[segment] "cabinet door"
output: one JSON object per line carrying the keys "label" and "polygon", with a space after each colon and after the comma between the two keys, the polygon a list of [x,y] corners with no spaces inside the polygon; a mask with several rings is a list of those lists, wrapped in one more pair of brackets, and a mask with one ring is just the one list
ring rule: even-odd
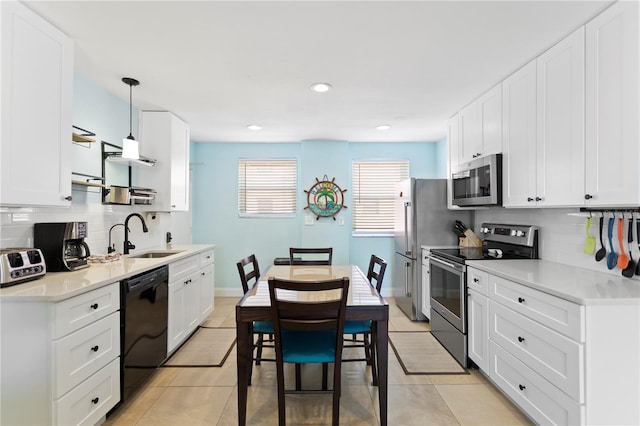
{"label": "cabinet door", "polygon": [[190,276],[184,283],[184,304],[185,326],[187,335],[191,333],[196,328],[200,322],[200,300],[201,296],[200,276],[198,271],[197,273]]}
{"label": "cabinet door", "polygon": [[182,281],[177,281],[169,284],[168,305],[168,352],[171,353],[181,342],[185,337],[185,325],[184,302],[185,296],[184,285]]}
{"label": "cabinet door", "polygon": [[537,175],[536,195],[539,206],[579,206],[584,204],[585,141],[584,136],[584,75],[585,71],[584,56],[584,28],[582,27],[537,58]]}
{"label": "cabinet door", "polygon": [[200,273],[200,311],[201,309],[200,318],[200,322],[204,321],[212,313],[214,309],[214,265],[213,264],[203,269]]}
{"label": "cabinet door", "polygon": [[502,152],[502,89],[500,84],[499,84],[483,95],[478,101],[480,113],[481,137],[481,150],[478,152],[483,156]]}
{"label": "cabinet door", "polygon": [[459,114],[456,115],[447,120],[447,134],[448,152],[447,183],[447,198],[448,208],[451,209],[457,207],[452,204],[452,184],[451,177],[452,169],[458,166],[460,161],[459,156]]}
{"label": "cabinet door", "polygon": [[468,357],[475,362],[482,371],[489,372],[489,346],[488,327],[489,325],[488,298],[472,290],[469,290],[467,299],[468,303],[467,307],[468,311]]}
{"label": "cabinet door", "polygon": [[478,102],[474,102],[459,112],[459,124],[460,128],[459,139],[459,155],[460,163],[465,163],[482,154],[481,113]]}
{"label": "cabinet door", "polygon": [[174,116],[172,116],[171,166],[171,210],[176,211],[189,211],[189,198],[190,190],[189,183],[189,126],[185,123]]}
{"label": "cabinet door", "polygon": [[508,207],[535,207],[536,175],[536,61],[534,60],[503,81],[502,85],[503,107],[503,117],[502,121],[503,131],[503,206]]}
{"label": "cabinet door", "polygon": [[638,93],[640,89],[639,47],[638,2],[623,2],[616,3],[586,25],[586,194],[591,198],[586,203],[591,206],[640,205],[640,153],[639,108]]}
{"label": "cabinet door", "polygon": [[68,37],[18,2],[0,2],[2,9],[1,39],[2,71],[1,82],[2,102],[0,110],[2,115],[1,144],[1,177],[0,204],[7,205],[69,206],[71,201],[71,151],[73,67],[73,41]]}

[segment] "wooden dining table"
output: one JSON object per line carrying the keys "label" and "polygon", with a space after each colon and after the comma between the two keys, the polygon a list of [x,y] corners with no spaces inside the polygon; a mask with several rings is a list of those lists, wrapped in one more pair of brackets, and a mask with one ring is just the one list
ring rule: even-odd
{"label": "wooden dining table", "polygon": [[238,424],[242,426],[246,425],[247,415],[247,394],[253,357],[251,327],[252,321],[268,321],[272,319],[268,286],[268,278],[275,278],[300,281],[318,281],[348,277],[350,282],[345,320],[371,320],[373,324],[372,330],[376,337],[376,365],[378,376],[379,411],[381,425],[387,425],[388,348],[388,329],[389,309],[388,304],[371,284],[357,265],[317,266],[295,265],[276,265],[269,268],[260,279],[244,296],[236,306],[238,406]]}

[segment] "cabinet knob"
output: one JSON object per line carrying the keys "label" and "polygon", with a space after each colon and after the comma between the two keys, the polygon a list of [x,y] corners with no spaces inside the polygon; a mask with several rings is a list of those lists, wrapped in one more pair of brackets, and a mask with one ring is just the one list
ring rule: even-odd
{"label": "cabinet knob", "polygon": [[524,391],[526,388],[526,386],[519,384],[518,386],[521,391]]}
{"label": "cabinet knob", "polygon": [[540,197],[535,197],[535,201],[542,201],[542,198]]}
{"label": "cabinet knob", "polygon": [[520,303],[524,303],[525,301],[525,299],[521,297],[518,297],[518,302]]}
{"label": "cabinet knob", "polygon": [[529,198],[528,196],[527,201],[530,202],[534,201],[534,198],[530,197]]}
{"label": "cabinet knob", "polygon": [[589,194],[585,194],[584,198],[586,199],[584,200],[589,200],[593,198],[593,196]]}
{"label": "cabinet knob", "polygon": [[72,201],[72,196],[68,196],[64,197],[65,200],[68,201]]}
{"label": "cabinet knob", "polygon": [[525,341],[525,338],[521,336],[518,336],[518,341],[521,343]]}
{"label": "cabinet knob", "polygon": [[90,401],[94,404],[98,404],[99,400],[99,398],[97,397],[93,399]]}
{"label": "cabinet knob", "polygon": [[96,345],[92,347],[91,350],[91,351],[96,352],[99,350],[99,346],[97,345]]}
{"label": "cabinet knob", "polygon": [[95,303],[91,305],[90,304],[90,308],[94,310],[95,310],[100,306],[96,303]]}
{"label": "cabinet knob", "polygon": [[473,282],[476,283],[480,282],[479,281],[479,279],[477,278],[473,278]]}

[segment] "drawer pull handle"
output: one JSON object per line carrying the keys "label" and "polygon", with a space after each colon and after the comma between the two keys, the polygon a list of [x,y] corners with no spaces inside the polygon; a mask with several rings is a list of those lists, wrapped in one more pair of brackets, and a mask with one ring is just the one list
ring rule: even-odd
{"label": "drawer pull handle", "polygon": [[205,276],[205,272],[203,272],[202,271],[201,276]]}
{"label": "drawer pull handle", "polygon": [[525,341],[525,338],[520,336],[518,336],[518,341],[521,343]]}
{"label": "drawer pull handle", "polygon": [[519,388],[522,392],[523,391],[526,389],[526,386],[519,384]]}
{"label": "drawer pull handle", "polygon": [[99,350],[99,346],[97,345],[94,346],[90,349],[94,352],[97,352]]}
{"label": "drawer pull handle", "polygon": [[99,402],[99,398],[97,397],[93,399],[90,401],[94,404],[97,404]]}
{"label": "drawer pull handle", "polygon": [[525,301],[525,299],[521,297],[518,297],[518,302],[520,303],[524,303]]}
{"label": "drawer pull handle", "polygon": [[480,282],[479,281],[479,279],[477,278],[473,278],[473,282],[476,283]]}
{"label": "drawer pull handle", "polygon": [[93,303],[95,304],[90,305],[90,308],[94,310],[96,310],[97,309],[99,305],[97,303]]}

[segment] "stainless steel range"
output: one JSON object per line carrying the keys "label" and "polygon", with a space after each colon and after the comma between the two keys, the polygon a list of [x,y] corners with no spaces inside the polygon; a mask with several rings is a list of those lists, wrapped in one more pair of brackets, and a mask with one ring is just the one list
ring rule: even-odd
{"label": "stainless steel range", "polygon": [[471,248],[466,247],[443,249],[432,249],[429,261],[429,268],[431,292],[431,332],[463,367],[467,368],[467,306],[466,261],[472,260],[521,259],[538,259],[538,228],[534,226],[495,224],[483,223],[479,231],[483,237],[483,248]]}

